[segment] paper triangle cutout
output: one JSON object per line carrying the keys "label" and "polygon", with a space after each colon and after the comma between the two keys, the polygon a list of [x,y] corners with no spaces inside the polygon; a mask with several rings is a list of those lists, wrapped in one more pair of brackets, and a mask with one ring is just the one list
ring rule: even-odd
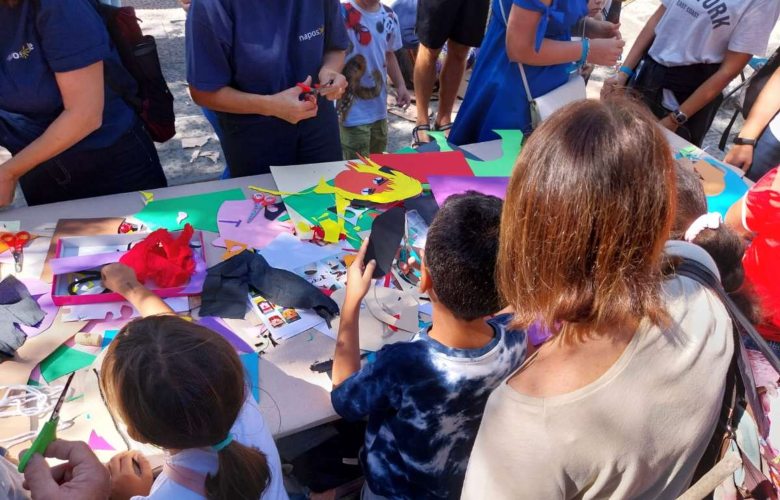
{"label": "paper triangle cutout", "polygon": [[88,444],[91,449],[95,451],[115,451],[116,449],[109,443],[105,439],[100,436],[93,430],[92,430],[89,437]]}
{"label": "paper triangle cutout", "polygon": [[226,251],[222,256],[223,261],[228,259],[234,256],[239,254],[247,249],[249,245],[242,243],[230,240],[225,240]]}

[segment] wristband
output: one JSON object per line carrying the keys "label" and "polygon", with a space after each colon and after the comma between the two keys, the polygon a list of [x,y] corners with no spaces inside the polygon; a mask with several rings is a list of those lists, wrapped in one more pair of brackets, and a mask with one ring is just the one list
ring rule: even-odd
{"label": "wristband", "polygon": [[581,67],[586,64],[589,53],[590,45],[589,39],[587,37],[583,37],[581,41],[581,45],[582,49],[581,53],[581,57],[577,65]]}
{"label": "wristband", "polygon": [[624,65],[623,65],[619,67],[618,71],[625,74],[629,78],[630,78],[634,76],[634,71],[630,68]]}

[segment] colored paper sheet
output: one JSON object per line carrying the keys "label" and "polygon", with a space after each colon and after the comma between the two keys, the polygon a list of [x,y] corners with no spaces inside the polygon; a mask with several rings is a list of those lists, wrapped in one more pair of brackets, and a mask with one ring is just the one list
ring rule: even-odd
{"label": "colored paper sheet", "polygon": [[88,444],[90,448],[94,451],[115,451],[115,448],[102,437],[92,430],[89,437]]}
{"label": "colored paper sheet", "polygon": [[448,197],[454,194],[460,194],[472,190],[484,194],[496,196],[502,199],[505,198],[509,181],[509,177],[477,177],[431,176],[429,179],[430,188],[437,202],[440,207]]}
{"label": "colored paper sheet", "polygon": [[709,211],[719,213],[724,217],[731,206],[735,203],[748,191],[748,187],[742,176],[732,167],[709,156],[698,159],[692,159],[682,155],[677,161],[684,167],[693,168],[701,178],[707,201]]}
{"label": "colored paper sheet", "polygon": [[[165,228],[172,230],[182,229],[185,223],[189,223],[196,229],[213,232],[218,232],[217,215],[222,204],[227,201],[246,200],[241,188],[223,191],[175,198],[151,201],[134,217],[146,224],[152,229]],[[181,220],[179,212],[184,212],[187,216]]]}
{"label": "colored paper sheet", "polygon": [[294,236],[289,234],[280,234],[268,245],[258,251],[264,257],[271,267],[292,271],[307,264],[325,259],[343,252],[344,245],[331,245],[321,246],[307,242],[303,242]]}
{"label": "colored paper sheet", "polygon": [[102,342],[101,347],[103,349],[107,347],[113,340],[119,332],[119,330],[106,330],[104,333]]}
{"label": "colored paper sheet", "polygon": [[254,351],[252,347],[249,345],[228,327],[221,319],[213,317],[203,317],[198,320],[198,324],[210,329],[223,337],[238,351],[244,353],[249,353]]}
{"label": "colored paper sheet", "polygon": [[523,137],[522,131],[518,130],[495,130],[494,132],[500,136],[502,140],[501,146],[502,156],[499,158],[491,160],[473,160],[469,159],[468,162],[475,176],[480,177],[510,177],[522,147]]}
{"label": "colored paper sheet", "polygon": [[91,365],[97,356],[90,354],[68,346],[62,345],[41,362],[41,374],[49,384],[61,377]]}
{"label": "colored paper sheet", "polygon": [[226,239],[235,243],[242,243],[252,248],[261,248],[265,246],[279,234],[284,232],[289,233],[293,232],[292,224],[288,222],[271,221],[266,218],[262,209],[251,222],[247,221],[256,204],[251,200],[242,200],[240,201],[226,201],[220,207],[217,216],[217,223],[220,237],[211,244],[220,247],[227,248]]}
{"label": "colored paper sheet", "polygon": [[442,152],[410,154],[376,154],[370,155],[370,159],[384,167],[388,167],[406,174],[426,184],[429,175],[446,175],[471,176],[473,173],[464,155],[457,151],[444,151]]}
{"label": "colored paper sheet", "polygon": [[259,372],[259,358],[258,354],[254,352],[244,353],[239,355],[245,370],[245,376],[253,396],[256,402],[260,403]]}

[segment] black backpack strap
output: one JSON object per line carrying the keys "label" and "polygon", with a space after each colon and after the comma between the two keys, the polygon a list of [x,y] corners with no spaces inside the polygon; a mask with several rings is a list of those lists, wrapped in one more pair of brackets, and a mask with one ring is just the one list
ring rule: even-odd
{"label": "black backpack strap", "polygon": [[746,401],[751,409],[760,433],[765,438],[768,434],[769,424],[760,402],[753,375],[742,339],[744,334],[754,341],[773,368],[780,373],[780,361],[772,350],[750,322],[724,290],[718,279],[706,266],[692,259],[683,259],[681,264],[675,266],[675,272],[679,275],[685,276],[698,282],[705,286],[719,298],[727,310],[732,320],[734,336],[734,359],[737,371],[737,383],[742,387],[738,388],[744,391]]}

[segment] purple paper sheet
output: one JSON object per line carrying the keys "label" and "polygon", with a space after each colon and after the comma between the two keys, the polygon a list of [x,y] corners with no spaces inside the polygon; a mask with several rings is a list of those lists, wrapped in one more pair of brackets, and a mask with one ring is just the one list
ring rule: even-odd
{"label": "purple paper sheet", "polygon": [[213,317],[203,317],[198,320],[198,324],[214,331],[225,338],[238,351],[244,353],[254,352],[251,346],[250,346],[230,329],[221,319]]}
{"label": "purple paper sheet", "polygon": [[431,190],[437,203],[441,206],[448,197],[454,194],[461,194],[471,190],[484,194],[496,196],[502,199],[505,198],[509,181],[509,177],[481,177],[459,176],[429,176],[428,181]]}

